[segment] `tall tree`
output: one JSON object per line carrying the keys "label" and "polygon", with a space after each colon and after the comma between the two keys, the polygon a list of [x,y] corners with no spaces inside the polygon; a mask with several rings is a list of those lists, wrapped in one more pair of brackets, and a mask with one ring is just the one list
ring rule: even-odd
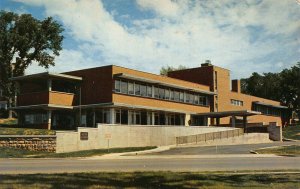
{"label": "tall tree", "polygon": [[177,67],[168,66],[168,64],[165,68],[164,65],[160,70],[160,75],[164,75],[167,76],[168,72],[173,71],[187,69],[187,67],[182,65],[180,65],[176,68]]}
{"label": "tall tree", "polygon": [[50,66],[54,66],[54,57],[59,55],[59,51],[63,48],[61,47],[63,38],[62,33],[63,30],[60,24],[59,24],[50,17],[43,20],[38,20],[34,18],[29,14],[25,14],[19,15],[12,12],[1,11],[0,14],[0,86],[2,89],[4,95],[10,103],[15,89],[14,84],[8,80],[14,76],[19,76],[24,74],[26,68],[34,62],[35,62],[40,66],[47,68]]}

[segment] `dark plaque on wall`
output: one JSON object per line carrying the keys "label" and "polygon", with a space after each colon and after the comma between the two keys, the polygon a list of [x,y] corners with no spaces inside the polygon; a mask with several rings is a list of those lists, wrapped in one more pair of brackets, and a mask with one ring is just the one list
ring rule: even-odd
{"label": "dark plaque on wall", "polygon": [[88,132],[80,132],[80,140],[88,140]]}

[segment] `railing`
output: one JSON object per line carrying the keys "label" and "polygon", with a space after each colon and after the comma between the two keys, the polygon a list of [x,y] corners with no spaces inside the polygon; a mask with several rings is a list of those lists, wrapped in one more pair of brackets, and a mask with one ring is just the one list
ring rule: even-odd
{"label": "railing", "polygon": [[187,144],[192,144],[192,143],[196,144],[204,142],[228,138],[240,136],[244,134],[244,130],[242,128],[238,128],[238,129],[222,131],[207,133],[199,134],[195,135],[183,136],[176,137],[176,145]]}

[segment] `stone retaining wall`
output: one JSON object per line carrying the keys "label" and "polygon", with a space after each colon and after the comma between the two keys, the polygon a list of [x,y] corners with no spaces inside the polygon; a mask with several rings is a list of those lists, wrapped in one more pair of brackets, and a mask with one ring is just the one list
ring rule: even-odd
{"label": "stone retaining wall", "polygon": [[0,147],[9,147],[13,148],[24,149],[32,151],[39,151],[52,152],[56,152],[56,136],[46,135],[0,135]]}

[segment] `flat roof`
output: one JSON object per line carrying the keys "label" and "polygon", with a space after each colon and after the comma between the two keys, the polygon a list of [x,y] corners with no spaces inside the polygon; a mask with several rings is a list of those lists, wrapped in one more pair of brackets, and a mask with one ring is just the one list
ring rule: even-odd
{"label": "flat roof", "polygon": [[8,108],[14,110],[29,109],[27,108],[36,109],[73,109],[73,106],[55,105],[57,104],[36,104],[38,105],[34,105],[20,106]]}
{"label": "flat roof", "polygon": [[184,111],[185,110],[181,111],[176,109],[162,108],[160,108],[148,106],[135,105],[123,103],[113,103],[109,102],[111,103],[104,103],[94,104],[90,104],[78,106],[74,106],[74,108],[78,109],[79,108],[83,108],[81,109],[88,108],[106,107],[124,107],[132,109],[143,109],[155,111],[163,111],[177,113],[182,113],[197,114],[196,112]]}
{"label": "flat roof", "polygon": [[119,74],[114,74],[115,77],[124,78],[138,81],[150,83],[154,84],[158,84],[163,86],[175,88],[184,90],[188,90],[193,92],[197,92],[210,95],[214,95],[216,94],[215,92],[207,91],[196,88],[192,88],[186,87],[182,85],[173,84],[165,82],[163,82],[147,78],[124,73],[117,73]]}
{"label": "flat roof", "polygon": [[258,101],[255,101],[252,103],[256,104],[266,106],[277,108],[287,109],[289,107],[277,105],[273,105]]}
{"label": "flat roof", "polygon": [[44,78],[57,78],[70,80],[74,80],[81,81],[82,79],[82,77],[80,77],[64,74],[54,73],[48,72],[44,72],[42,73],[34,74],[21,76],[15,77],[10,78],[10,80],[15,81],[27,79]]}
{"label": "flat roof", "polygon": [[212,117],[216,118],[219,117],[237,116],[248,116],[257,115],[261,115],[261,112],[246,110],[237,110],[235,111],[230,111],[214,112],[200,113],[196,114],[196,115]]}

